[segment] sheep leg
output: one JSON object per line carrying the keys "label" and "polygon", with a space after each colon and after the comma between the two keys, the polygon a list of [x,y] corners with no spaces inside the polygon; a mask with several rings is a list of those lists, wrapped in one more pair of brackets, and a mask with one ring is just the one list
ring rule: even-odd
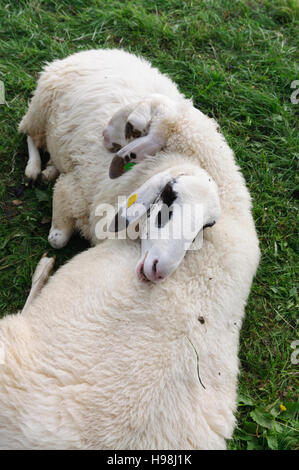
{"label": "sheep leg", "polygon": [[30,179],[34,181],[36,180],[41,171],[41,161],[39,152],[37,147],[31,136],[27,136],[27,140],[29,157],[27,165],[25,171],[25,175]]}
{"label": "sheep leg", "polygon": [[75,220],[72,214],[72,209],[75,198],[78,206],[78,188],[75,182],[74,182],[72,174],[61,174],[55,185],[53,197],[53,206],[52,225],[49,233],[48,240],[51,246],[56,249],[63,248],[68,242],[73,232],[75,224]]}
{"label": "sheep leg", "polygon": [[53,268],[55,260],[55,257],[49,258],[45,254],[38,263],[34,273],[32,277],[32,286],[22,311],[22,314],[26,313],[33,301],[39,293],[49,277]]}
{"label": "sheep leg", "polygon": [[46,167],[42,172],[42,180],[45,181],[52,181],[56,179],[59,173],[57,169],[54,165],[50,159]]}

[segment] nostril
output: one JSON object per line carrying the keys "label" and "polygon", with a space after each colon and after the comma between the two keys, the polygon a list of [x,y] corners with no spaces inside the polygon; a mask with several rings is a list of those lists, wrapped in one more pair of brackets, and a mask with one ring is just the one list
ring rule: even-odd
{"label": "nostril", "polygon": [[157,268],[158,260],[156,260],[158,259],[154,260],[153,265],[153,272],[156,273],[157,272]]}

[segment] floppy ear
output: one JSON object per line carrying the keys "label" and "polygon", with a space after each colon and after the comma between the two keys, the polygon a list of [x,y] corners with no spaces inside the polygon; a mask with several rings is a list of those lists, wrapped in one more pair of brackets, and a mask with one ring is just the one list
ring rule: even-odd
{"label": "floppy ear", "polygon": [[157,198],[162,192],[166,185],[170,187],[174,180],[169,170],[156,174],[148,180],[139,188],[135,192],[130,194],[126,201],[121,207],[116,215],[109,228],[109,232],[118,232],[125,229],[127,226],[136,221],[143,215],[144,215]]}

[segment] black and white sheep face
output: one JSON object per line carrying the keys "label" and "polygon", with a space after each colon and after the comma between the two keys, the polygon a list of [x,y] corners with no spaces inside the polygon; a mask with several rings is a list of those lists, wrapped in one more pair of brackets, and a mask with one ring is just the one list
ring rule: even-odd
{"label": "black and white sheep face", "polygon": [[137,266],[137,275],[140,280],[156,282],[171,275],[177,268],[190,248],[194,239],[205,226],[213,226],[220,214],[220,207],[217,189],[216,185],[204,170],[199,170],[195,176],[183,174],[173,177],[168,170],[152,177],[145,184],[129,197],[116,216],[112,230],[119,231],[129,226],[139,220],[141,228],[140,234],[141,242],[141,257]]}
{"label": "black and white sheep face", "polygon": [[109,151],[116,153],[111,163],[109,171],[109,175],[111,179],[119,178],[125,171],[125,165],[130,162],[137,163],[141,161],[147,156],[152,156],[165,147],[168,138],[159,129],[159,122],[175,113],[175,103],[167,97],[155,93],[148,98],[139,102],[125,106],[113,115],[108,124],[107,128],[103,131],[104,145]]}

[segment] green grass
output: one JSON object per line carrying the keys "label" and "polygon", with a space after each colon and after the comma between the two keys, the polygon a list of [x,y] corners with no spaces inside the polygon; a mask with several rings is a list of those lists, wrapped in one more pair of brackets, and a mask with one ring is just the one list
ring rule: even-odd
{"label": "green grass", "polygon": [[[240,405],[238,411],[238,429],[229,445],[231,449],[261,448],[298,449],[298,431],[295,408],[298,367],[291,363],[291,342],[298,338],[296,315],[297,294],[296,271],[298,266],[296,233],[298,189],[298,105],[290,103],[291,82],[299,78],[296,50],[298,43],[298,12],[295,1],[222,0],[206,1],[158,0],[112,1],[104,0],[10,1],[0,0],[1,15],[0,50],[0,79],[5,82],[6,104],[0,105],[1,123],[0,160],[0,201],[1,221],[0,244],[0,315],[13,312],[22,307],[29,291],[31,275],[38,260],[44,252],[54,253],[46,241],[51,213],[51,187],[23,188],[23,177],[27,153],[25,138],[17,133],[17,126],[25,112],[40,70],[44,63],[89,48],[120,47],[145,56],[177,82],[181,91],[193,99],[199,109],[218,120],[222,130],[235,152],[253,198],[253,210],[262,250],[262,259],[250,296],[241,337]],[[57,254],[57,266],[89,245],[75,237],[67,248]],[[12,203],[15,199],[23,201],[19,206]],[[278,406],[286,403],[286,412]]]}

